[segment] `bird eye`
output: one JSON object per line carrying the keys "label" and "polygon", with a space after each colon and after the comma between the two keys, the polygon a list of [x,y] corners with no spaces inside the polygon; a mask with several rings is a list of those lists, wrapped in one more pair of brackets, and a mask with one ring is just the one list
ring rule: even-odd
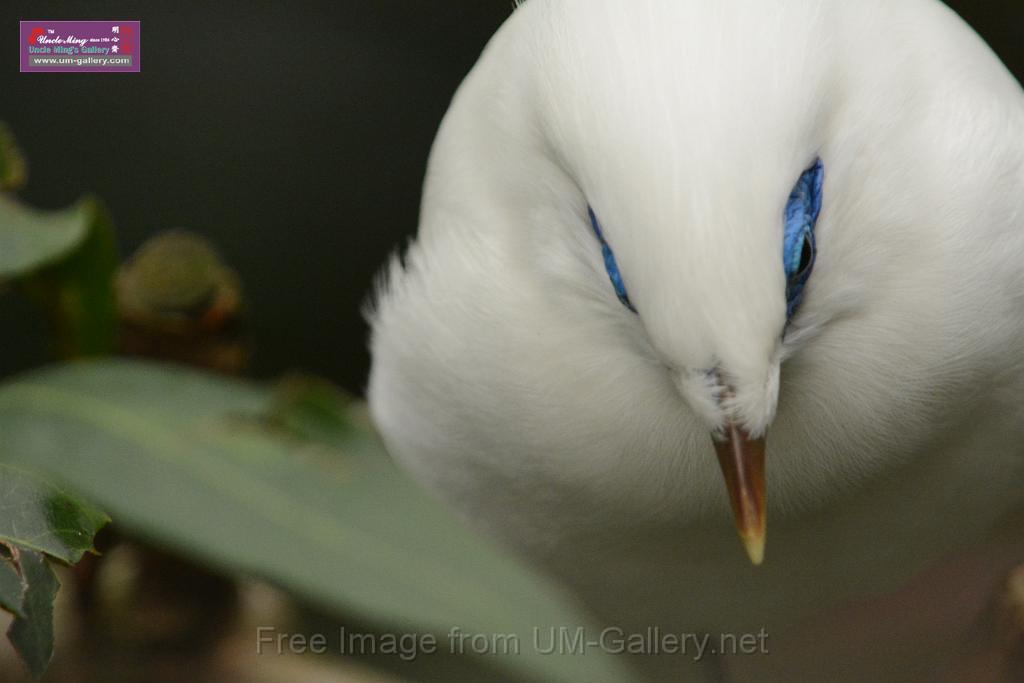
{"label": "bird eye", "polygon": [[815,228],[821,210],[824,170],[822,162],[818,158],[813,166],[805,171],[797,182],[788,200],[785,211],[784,251],[783,255],[786,277],[787,317],[792,317],[802,298],[804,288],[813,270],[816,255]]}
{"label": "bird eye", "polygon": [[795,279],[799,279],[808,275],[813,265],[815,253],[815,246],[813,240],[813,232],[805,232],[803,240],[800,259]]}
{"label": "bird eye", "polygon": [[601,246],[605,268],[619,301],[633,313],[638,313],[630,300],[613,252],[610,246],[605,239],[599,222],[593,209],[588,205],[588,213],[593,231]]}

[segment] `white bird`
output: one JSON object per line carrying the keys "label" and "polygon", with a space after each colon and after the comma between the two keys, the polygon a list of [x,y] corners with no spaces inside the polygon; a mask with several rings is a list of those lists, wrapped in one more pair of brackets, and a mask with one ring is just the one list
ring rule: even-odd
{"label": "white bird", "polygon": [[[464,514],[556,575],[607,624],[700,633],[787,626],[840,602],[895,589],[932,563],[976,540],[1024,502],[1024,102],[1020,85],[971,29],[937,0],[527,0],[497,33],[456,95],[435,142],[427,173],[418,238],[385,277],[372,314],[371,409],[392,456]],[[650,665],[652,676],[684,670],[678,659]],[[771,522],[766,555],[764,499]],[[753,567],[728,527],[739,531]]]}

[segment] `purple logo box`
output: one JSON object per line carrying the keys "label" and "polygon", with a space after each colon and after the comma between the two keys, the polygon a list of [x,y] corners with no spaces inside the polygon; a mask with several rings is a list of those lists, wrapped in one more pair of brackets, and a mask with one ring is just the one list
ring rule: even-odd
{"label": "purple logo box", "polygon": [[35,20],[20,22],[20,72],[141,72],[141,21],[64,21]]}

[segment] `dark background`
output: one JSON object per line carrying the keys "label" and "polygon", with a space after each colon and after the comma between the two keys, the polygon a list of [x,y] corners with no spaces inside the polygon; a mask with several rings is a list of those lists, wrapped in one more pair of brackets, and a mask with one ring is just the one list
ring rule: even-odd
{"label": "dark background", "polygon": [[[109,2],[93,0],[51,2],[2,0],[0,59],[0,119],[9,122],[30,162],[30,181],[22,196],[31,204],[54,209],[69,204],[86,191],[101,196],[113,213],[122,253],[127,255],[155,231],[187,226],[211,238],[245,282],[257,373],[265,377],[295,368],[322,374],[357,392],[363,389],[369,360],[361,308],[378,267],[416,228],[420,186],[431,141],[453,92],[492,33],[510,13],[513,0],[346,0],[298,2]],[[142,74],[19,74],[16,34],[19,19],[102,19],[141,19]],[[1024,4],[1019,0],[958,0],[948,3],[979,31],[1020,79],[1024,73]],[[0,297],[0,376],[47,360],[46,333],[33,310],[13,296]]]}

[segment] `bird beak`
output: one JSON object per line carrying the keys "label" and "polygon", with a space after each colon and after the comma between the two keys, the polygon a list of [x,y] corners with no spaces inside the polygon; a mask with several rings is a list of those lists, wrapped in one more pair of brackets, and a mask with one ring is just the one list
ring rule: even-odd
{"label": "bird beak", "polygon": [[725,480],[739,535],[754,566],[762,564],[765,548],[766,522],[764,483],[765,477],[765,438],[753,439],[743,430],[730,422],[722,433],[713,434],[713,439],[718,458]]}

